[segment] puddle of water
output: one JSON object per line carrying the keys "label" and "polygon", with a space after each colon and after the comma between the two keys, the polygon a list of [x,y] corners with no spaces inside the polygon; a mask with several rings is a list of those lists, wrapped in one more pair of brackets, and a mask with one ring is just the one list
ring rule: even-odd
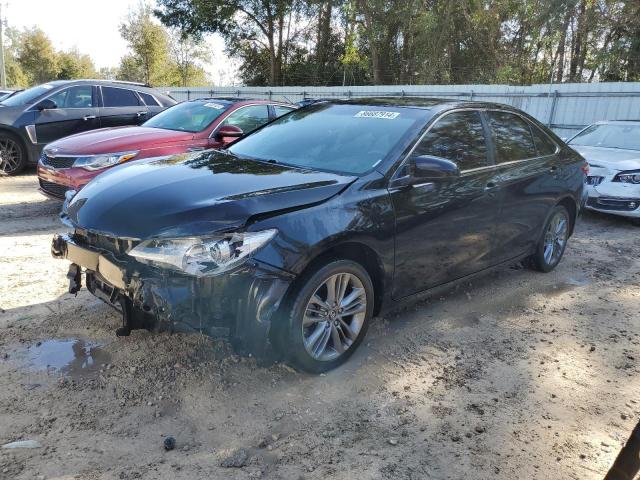
{"label": "puddle of water", "polygon": [[28,347],[24,353],[24,362],[30,368],[38,370],[51,370],[72,376],[80,376],[100,370],[101,364],[109,363],[109,354],[104,351],[99,343],[86,341],[81,339],[50,339]]}

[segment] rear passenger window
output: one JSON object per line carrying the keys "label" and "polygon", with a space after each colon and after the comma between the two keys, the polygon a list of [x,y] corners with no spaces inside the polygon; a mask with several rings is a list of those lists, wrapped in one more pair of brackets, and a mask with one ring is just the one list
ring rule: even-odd
{"label": "rear passenger window", "polygon": [[268,110],[268,106],[263,104],[264,105],[256,105],[241,107],[230,114],[221,124],[222,126],[227,125],[236,126],[241,129],[245,134],[263,125],[269,121]]}
{"label": "rear passenger window", "polygon": [[158,102],[152,95],[142,92],[138,91],[138,93],[144,102],[147,106],[161,106]]}
{"label": "rear passenger window", "polygon": [[132,91],[124,88],[102,87],[103,103],[105,107],[116,107],[135,106],[139,106],[140,104],[139,100],[136,94]]}
{"label": "rear passenger window", "polygon": [[537,149],[538,156],[543,156],[550,155],[554,154],[556,150],[556,146],[550,139],[541,129],[534,125],[531,125],[531,129],[536,149]]}
{"label": "rear passenger window", "polygon": [[279,117],[294,110],[294,108],[282,106],[280,105],[274,105],[275,115],[277,117]]}
{"label": "rear passenger window", "polygon": [[506,112],[488,111],[487,118],[492,131],[495,145],[498,163],[502,163],[533,158],[538,156],[529,125],[520,116]]}
{"label": "rear passenger window", "polygon": [[443,158],[455,162],[462,171],[489,165],[483,126],[478,112],[466,111],[448,114],[440,119],[436,123],[427,133],[416,147],[412,156],[430,155]]}

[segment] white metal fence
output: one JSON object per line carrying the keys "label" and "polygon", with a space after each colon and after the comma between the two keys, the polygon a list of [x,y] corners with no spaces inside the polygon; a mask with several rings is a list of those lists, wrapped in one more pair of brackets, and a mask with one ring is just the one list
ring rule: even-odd
{"label": "white metal fence", "polygon": [[165,87],[160,89],[169,92],[177,100],[181,101],[206,97],[234,97],[272,99],[294,102],[307,98],[348,98],[372,96],[417,96],[488,101],[508,104],[525,111],[552,128],[561,136],[568,136],[594,121],[609,119],[640,119],[640,82],[613,82],[609,83],[555,84],[543,84],[527,86],[487,85],[416,85],[323,87],[303,86],[273,87],[194,87],[188,88]]}

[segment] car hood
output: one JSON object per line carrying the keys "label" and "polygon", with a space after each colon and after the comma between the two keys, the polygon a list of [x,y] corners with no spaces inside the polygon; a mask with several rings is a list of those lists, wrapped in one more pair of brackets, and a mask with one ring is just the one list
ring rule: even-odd
{"label": "car hood", "polygon": [[619,171],[640,169],[640,151],[611,148],[598,147],[575,145],[569,145],[586,159],[588,163],[604,167],[610,170],[615,170]]}
{"label": "car hood", "polygon": [[81,155],[122,152],[133,150],[138,150],[150,145],[154,146],[191,141],[195,135],[190,132],[184,132],[148,127],[129,127],[104,128],[75,134],[53,142],[47,146],[47,150],[53,150],[57,155],[66,154],[77,156]]}
{"label": "car hood", "polygon": [[[9,125],[13,125],[22,115],[29,106],[30,105],[10,106],[0,105],[0,124]],[[33,118],[34,112],[26,111],[28,118]]]}
{"label": "car hood", "polygon": [[96,177],[77,193],[70,202],[65,202],[61,216],[64,222],[84,229],[120,238],[139,239],[196,236],[242,228],[251,217],[304,207],[322,202],[339,193],[356,178],[239,158],[217,150],[208,151],[133,162],[111,169]]}

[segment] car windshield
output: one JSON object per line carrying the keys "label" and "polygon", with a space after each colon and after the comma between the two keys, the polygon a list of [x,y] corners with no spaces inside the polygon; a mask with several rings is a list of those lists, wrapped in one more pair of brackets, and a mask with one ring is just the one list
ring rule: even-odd
{"label": "car windshield", "polygon": [[148,127],[180,131],[194,132],[200,132],[206,128],[231,105],[227,102],[219,102],[212,100],[207,102],[199,101],[186,102],[178,104],[156,115],[142,125]]}
{"label": "car windshield", "polygon": [[577,135],[569,141],[570,145],[588,146],[636,150],[640,150],[640,124],[628,124],[620,123],[618,124],[606,124],[592,125]]}
{"label": "car windshield", "polygon": [[414,124],[425,121],[428,116],[424,109],[403,108],[399,107],[325,103],[311,106],[291,113],[276,120],[260,130],[233,144],[229,149],[231,153],[260,160],[271,161],[299,167],[358,175],[370,170],[383,160],[411,129]]}
{"label": "car windshield", "polygon": [[30,88],[7,98],[0,102],[2,105],[9,106],[18,106],[30,104],[34,103],[35,99],[46,93],[54,88],[54,86],[49,84],[45,84]]}

